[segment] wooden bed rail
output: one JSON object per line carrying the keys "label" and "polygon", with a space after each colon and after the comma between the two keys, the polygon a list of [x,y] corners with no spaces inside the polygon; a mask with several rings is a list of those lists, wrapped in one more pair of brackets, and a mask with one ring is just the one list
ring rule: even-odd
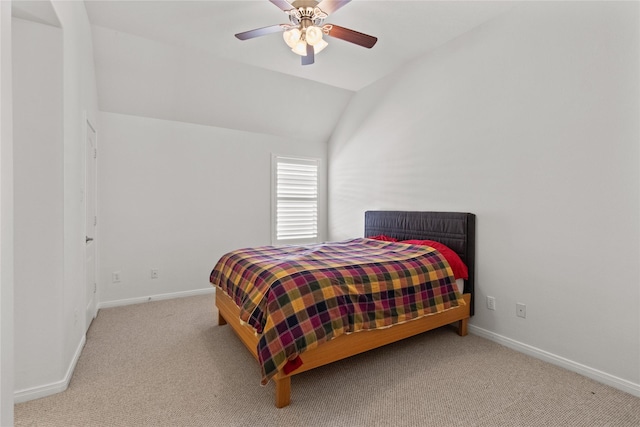
{"label": "wooden bed rail", "polygon": [[[430,315],[385,329],[368,330],[340,336],[300,355],[303,362],[302,366],[288,375],[279,373],[273,378],[276,389],[275,404],[279,408],[289,405],[291,390],[290,377],[294,375],[364,352],[446,325],[457,322],[458,334],[462,336],[467,335],[467,326],[470,315],[471,294],[463,294],[466,305],[452,308],[442,312]],[[215,304],[218,310],[218,325],[229,324],[254,357],[258,359],[257,351],[258,339],[251,327],[240,323],[240,308],[223,292],[216,288],[216,300]]]}

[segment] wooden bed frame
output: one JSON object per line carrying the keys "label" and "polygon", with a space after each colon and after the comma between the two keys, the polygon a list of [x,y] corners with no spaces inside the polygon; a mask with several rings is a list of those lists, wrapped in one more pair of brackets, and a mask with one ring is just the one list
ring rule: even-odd
{"label": "wooden bed frame", "polygon": [[[475,215],[466,213],[424,212],[378,211],[367,211],[365,215],[365,237],[383,234],[400,239],[426,239],[440,241],[456,251],[469,268],[469,280],[465,281],[463,297],[467,304],[449,309],[443,312],[430,315],[385,329],[361,331],[356,333],[340,336],[300,355],[303,365],[287,375],[280,371],[273,379],[276,387],[275,398],[276,407],[281,408],[290,404],[291,376],[373,349],[437,328],[457,322],[458,333],[461,337],[467,335],[467,325],[469,318],[473,313],[474,264],[475,242]],[[229,324],[254,357],[258,360],[257,349],[259,339],[252,328],[240,323],[240,308],[223,292],[216,292],[215,304],[218,310],[218,325]]]}

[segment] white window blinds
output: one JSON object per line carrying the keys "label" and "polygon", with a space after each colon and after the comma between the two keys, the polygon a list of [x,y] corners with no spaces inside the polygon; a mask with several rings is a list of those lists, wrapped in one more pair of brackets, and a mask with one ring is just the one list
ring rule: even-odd
{"label": "white window blinds", "polygon": [[275,220],[273,238],[274,243],[292,243],[315,242],[318,238],[318,159],[295,158],[274,156],[273,166],[275,194],[273,203]]}

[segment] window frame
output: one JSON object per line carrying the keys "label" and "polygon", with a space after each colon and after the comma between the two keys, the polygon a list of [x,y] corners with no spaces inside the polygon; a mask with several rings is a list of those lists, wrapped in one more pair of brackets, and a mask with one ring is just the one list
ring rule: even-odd
{"label": "window frame", "polygon": [[[321,218],[322,200],[321,169],[322,159],[315,157],[272,154],[271,165],[271,190],[272,194],[271,201],[271,245],[300,244],[317,243],[321,241]],[[308,165],[315,164],[316,170],[316,195],[315,199],[316,205],[316,210],[315,237],[309,238],[296,238],[278,239],[278,165],[285,162],[292,164]]]}

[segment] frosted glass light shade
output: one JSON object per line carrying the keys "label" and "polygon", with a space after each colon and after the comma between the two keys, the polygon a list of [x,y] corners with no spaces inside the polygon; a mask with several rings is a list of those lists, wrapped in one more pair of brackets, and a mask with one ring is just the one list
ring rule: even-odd
{"label": "frosted glass light shade", "polygon": [[314,46],[318,43],[322,41],[323,32],[322,31],[319,27],[315,26],[311,26],[306,29],[306,36],[305,36],[307,44]]}
{"label": "frosted glass light shade", "polygon": [[283,38],[285,42],[290,48],[294,49],[296,45],[300,40],[301,36],[301,32],[298,28],[295,28],[288,30],[283,33]]}
{"label": "frosted glass light shade", "polygon": [[292,49],[293,52],[301,56],[307,56],[307,43],[303,40],[299,40]]}
{"label": "frosted glass light shade", "polygon": [[325,48],[329,45],[328,44],[326,41],[322,40],[319,41],[319,42],[314,45],[314,54],[318,54],[320,52]]}

